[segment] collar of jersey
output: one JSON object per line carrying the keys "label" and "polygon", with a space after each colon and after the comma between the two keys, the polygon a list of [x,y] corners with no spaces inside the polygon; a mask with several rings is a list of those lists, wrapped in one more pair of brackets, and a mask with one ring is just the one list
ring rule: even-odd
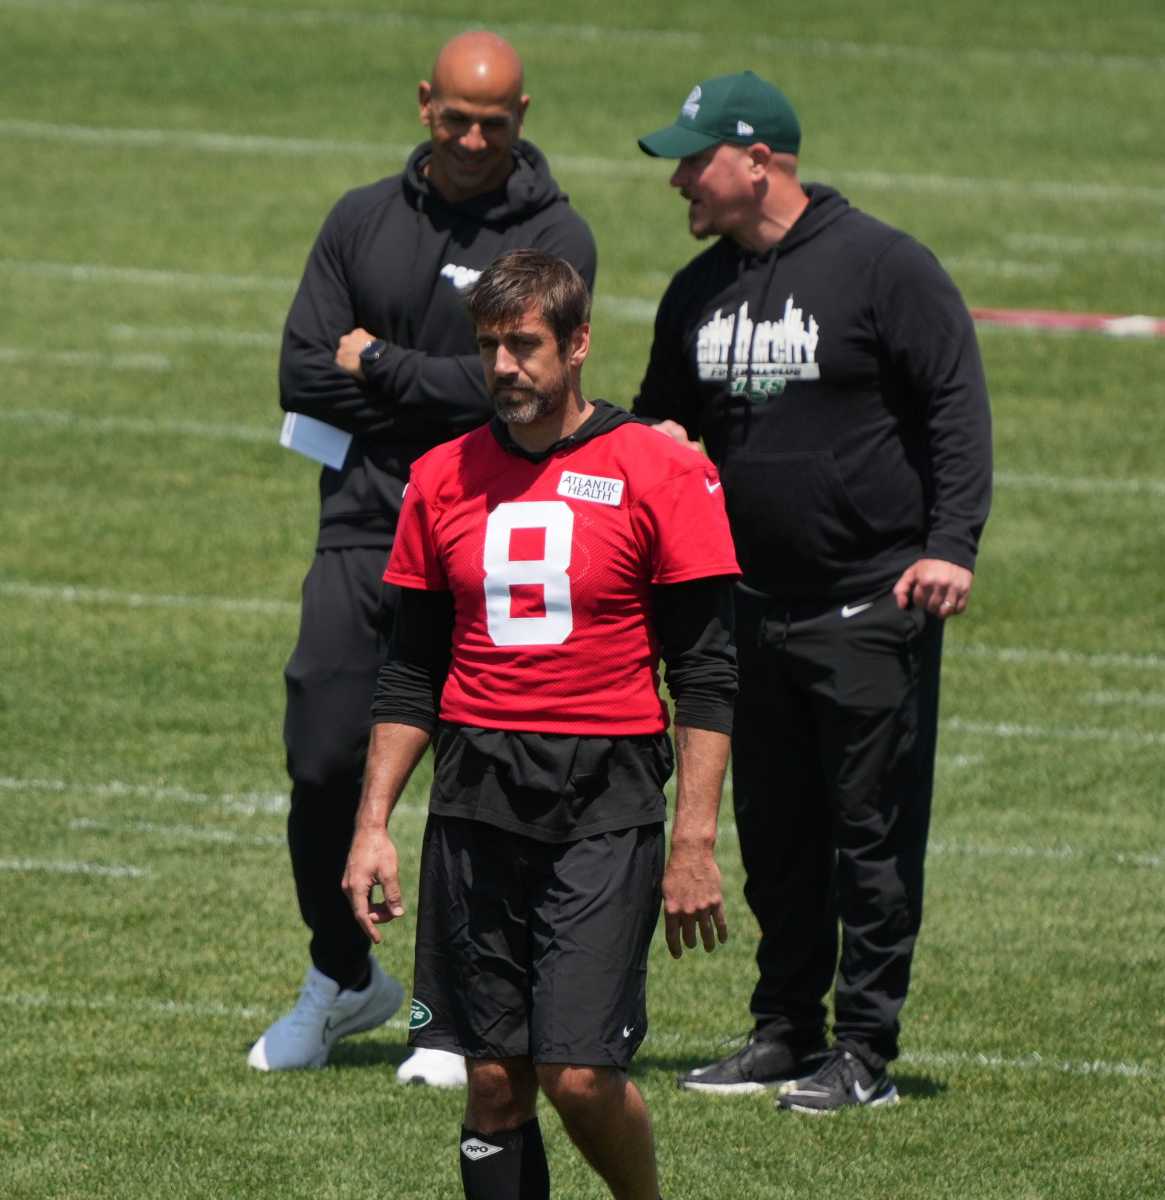
{"label": "collar of jersey", "polygon": [[593,412],[580,427],[567,437],[558,440],[542,451],[529,451],[517,444],[512,437],[506,423],[496,416],[490,422],[491,431],[501,447],[507,452],[535,463],[540,462],[563,450],[572,448],[603,434],[633,419],[627,411],[601,399],[595,399]]}

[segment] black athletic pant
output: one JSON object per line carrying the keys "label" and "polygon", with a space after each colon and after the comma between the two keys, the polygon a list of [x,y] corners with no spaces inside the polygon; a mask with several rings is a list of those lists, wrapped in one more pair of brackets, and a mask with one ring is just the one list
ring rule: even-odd
{"label": "black athletic pant", "polygon": [[369,941],[356,923],[340,887],[353,831],[370,729],[370,705],[395,606],[396,590],[380,581],[388,557],[385,548],[319,549],[303,584],[299,639],[285,670],[287,697],[284,737],[292,786],[288,840],[300,911],[311,932],[310,952],[313,965],[346,988],[359,984],[366,972]]}
{"label": "black athletic pant", "polygon": [[898,1055],[898,1015],[907,995],[912,957],[922,913],[923,870],[933,786],[942,624],[917,610],[899,610],[892,594],[830,606],[779,602],[737,589],[736,635],[741,675],[733,738],[733,779],[738,832],[746,874],[745,895],[762,929],[757,958],[760,976],[750,1004],[758,1032],[811,1045],[824,1034],[825,999],[835,981],[834,1040],[878,1067]]}

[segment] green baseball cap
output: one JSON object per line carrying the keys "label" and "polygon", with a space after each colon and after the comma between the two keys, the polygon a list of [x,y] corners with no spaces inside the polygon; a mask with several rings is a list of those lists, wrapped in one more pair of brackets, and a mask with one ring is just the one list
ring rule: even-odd
{"label": "green baseball cap", "polygon": [[798,154],[802,132],[792,104],[781,91],[751,71],[747,71],[711,78],[696,85],[687,96],[674,123],[639,139],[638,144],[646,154],[664,158],[680,158],[695,154],[722,142],[749,145],[760,142],[779,152]]}

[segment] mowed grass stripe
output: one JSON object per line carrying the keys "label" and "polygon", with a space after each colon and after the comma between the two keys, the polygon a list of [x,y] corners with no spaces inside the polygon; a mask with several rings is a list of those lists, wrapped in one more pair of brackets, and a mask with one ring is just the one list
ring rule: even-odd
{"label": "mowed grass stripe", "polygon": [[[1076,49],[1002,48],[962,43],[934,46],[769,34],[755,29],[746,33],[723,29],[714,34],[702,31],[575,22],[504,21],[496,24],[497,31],[516,39],[559,39],[613,45],[644,44],[656,49],[663,47],[719,50],[738,41],[751,52],[767,52],[806,58],[888,61],[945,68],[958,59],[986,67],[1154,73],[1165,69],[1165,56],[1093,53]],[[187,6],[184,13],[191,19],[302,26],[351,25],[366,31],[378,27],[408,29],[436,36],[458,32],[475,22],[431,13],[387,12],[381,9],[266,9],[235,5],[197,3]],[[173,20],[175,15],[163,5],[125,0],[109,4],[103,0],[0,0],[0,8],[99,12],[109,20],[118,16],[157,17]]]}
{"label": "mowed grass stripe", "polygon": [[[415,145],[238,134],[209,131],[101,127],[11,119],[0,120],[0,136],[50,142],[57,141],[153,150],[182,150],[206,153],[295,156],[369,156],[386,163],[404,160]],[[945,175],[930,173],[835,169],[819,164],[804,168],[803,175],[844,186],[900,193],[1028,196],[1042,199],[1141,203],[1156,205],[1165,203],[1165,187],[1080,180],[1024,180],[1005,177]],[[553,166],[558,170],[625,179],[632,177],[663,182],[669,173],[667,166],[649,158],[586,156],[555,153]]]}

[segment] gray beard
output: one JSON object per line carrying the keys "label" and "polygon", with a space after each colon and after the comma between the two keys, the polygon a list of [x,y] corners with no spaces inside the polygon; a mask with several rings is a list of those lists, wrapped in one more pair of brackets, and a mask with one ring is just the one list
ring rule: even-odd
{"label": "gray beard", "polygon": [[500,419],[507,424],[520,425],[528,425],[557,411],[565,400],[566,390],[556,394],[545,393],[528,389],[516,389],[506,388],[494,390],[495,411]]}

